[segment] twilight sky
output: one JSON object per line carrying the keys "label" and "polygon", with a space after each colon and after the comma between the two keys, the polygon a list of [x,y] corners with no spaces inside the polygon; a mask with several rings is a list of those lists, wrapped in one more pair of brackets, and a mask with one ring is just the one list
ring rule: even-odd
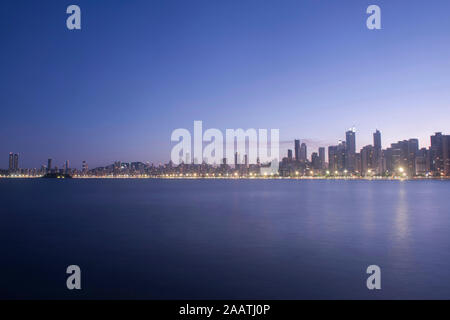
{"label": "twilight sky", "polygon": [[[7,168],[9,151],[20,153],[20,167],[40,167],[50,156],[59,167],[68,158],[72,167],[81,167],[81,160],[87,160],[90,167],[108,164],[116,160],[163,162],[170,160],[170,135],[175,128],[186,128],[193,132],[193,120],[203,120],[203,128],[217,128],[225,132],[225,128],[279,128],[281,140],[308,139],[310,152],[345,138],[345,130],[355,125],[357,129],[357,149],[372,142],[372,133],[377,127],[382,133],[383,148],[400,139],[419,138],[421,146],[429,146],[429,137],[435,130],[450,134],[450,2],[446,0],[344,0],[181,0],[40,1],[2,0],[0,4],[0,99],[1,115],[0,138],[0,168]],[[69,31],[66,27],[66,7],[71,4],[80,5],[82,13],[82,31]],[[382,30],[371,31],[366,28],[366,8],[371,4],[380,5],[382,12]],[[282,153],[288,145],[283,143]]]}

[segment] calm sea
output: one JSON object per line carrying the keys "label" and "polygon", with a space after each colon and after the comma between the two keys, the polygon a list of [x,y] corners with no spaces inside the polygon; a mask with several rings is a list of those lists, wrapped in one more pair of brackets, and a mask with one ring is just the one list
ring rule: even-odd
{"label": "calm sea", "polygon": [[[238,299],[441,298],[450,299],[450,181],[305,181],[283,180],[63,180],[26,180],[0,179],[0,241],[1,245],[0,282],[0,298],[63,298],[218,299]],[[82,272],[82,291],[66,290],[66,267],[73,264],[80,265]],[[381,267],[381,291],[369,291],[366,286],[366,267],[374,264]]]}

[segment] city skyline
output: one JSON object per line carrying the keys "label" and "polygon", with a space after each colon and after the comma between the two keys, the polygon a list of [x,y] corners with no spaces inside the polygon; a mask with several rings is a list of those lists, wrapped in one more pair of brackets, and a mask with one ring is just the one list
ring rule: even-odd
{"label": "city skyline", "polygon": [[[272,169],[274,163],[260,163],[259,157],[256,163],[248,163],[248,150],[243,154],[239,154],[238,149],[234,150],[233,163],[229,163],[225,157],[220,163],[209,164],[203,157],[198,164],[189,152],[186,158],[180,165],[175,165],[171,161],[157,164],[139,161],[125,162],[119,160],[90,170],[87,162],[83,160],[80,172],[76,167],[69,166],[70,160],[65,160],[61,168],[53,164],[53,158],[47,158],[47,165],[41,165],[40,169],[34,168],[19,168],[19,153],[9,152],[7,173],[11,175],[23,174],[34,176],[52,173],[101,176],[108,172],[115,175],[160,175],[167,172],[171,173],[177,168],[179,174],[187,171],[202,174],[211,173],[215,174],[219,173],[237,175],[259,175],[274,174],[282,176],[329,175],[374,176],[387,176],[398,175],[411,177],[418,176],[450,176],[450,136],[437,131],[430,138],[430,148],[420,148],[418,138],[409,138],[398,141],[383,149],[382,134],[377,128],[373,134],[373,143],[358,149],[356,148],[357,134],[356,128],[350,128],[345,133],[345,140],[339,140],[339,144],[317,147],[308,158],[308,145],[299,139],[293,141],[294,148],[289,148],[275,157],[276,169]],[[218,172],[215,168],[221,168]]]}
{"label": "city skyline", "polygon": [[450,7],[450,2],[432,6],[422,1],[376,1],[382,11],[382,30],[368,30],[366,24],[368,3],[354,0],[344,2],[328,1],[271,1],[227,1],[216,3],[205,1],[144,1],[103,3],[79,0],[84,23],[81,30],[71,31],[66,28],[66,4],[58,1],[35,2],[3,1],[0,19],[3,24],[0,103],[4,121],[0,129],[0,154],[20,152],[26,167],[38,167],[48,156],[79,165],[84,159],[94,167],[115,159],[165,162],[170,151],[170,134],[176,128],[189,127],[194,119],[202,119],[206,126],[217,128],[281,128],[281,141],[290,141],[298,137],[319,145],[331,145],[344,128],[356,126],[360,137],[355,143],[358,149],[371,142],[372,127],[383,131],[385,147],[403,136],[418,138],[422,148],[429,145],[429,134],[436,131],[446,132],[450,118],[448,111],[450,101],[447,53],[450,49],[447,32],[450,28],[446,13]]}
{"label": "city skyline", "polygon": [[[333,143],[331,140],[325,143],[321,140],[313,139],[308,139],[294,138],[291,140],[284,140],[280,141],[280,155],[287,153],[289,149],[295,149],[295,142],[300,140],[299,152],[302,144],[308,146],[306,150],[306,158],[311,158],[314,149],[316,152],[321,147],[327,148],[332,145],[339,143],[346,140],[345,136],[340,139],[335,138]],[[28,168],[38,168],[50,159],[55,160],[62,166],[64,166],[66,161],[74,162],[76,161],[65,159],[58,159],[52,156],[46,155],[44,159],[30,166],[25,166]],[[170,159],[170,150],[165,160],[157,161],[153,161],[150,159],[134,159],[128,160],[125,162],[132,162],[137,161],[156,164],[161,163],[167,163]],[[417,138],[419,142],[419,148],[429,148],[431,144],[430,136],[429,135],[426,143]],[[364,143],[359,142],[360,139],[355,139],[355,150],[359,150],[364,147]],[[26,151],[16,151],[9,151],[8,154],[19,155],[27,155]],[[401,140],[394,138],[392,138],[387,140],[392,142],[384,144],[386,146]],[[88,161],[86,160],[81,160],[79,166],[75,165],[74,168],[82,168],[82,162]],[[348,129],[346,133],[354,129],[356,134],[359,131],[354,127]],[[107,159],[105,162],[112,162],[117,161],[120,159]],[[168,142],[169,147],[173,146],[174,143]],[[5,169],[4,165],[0,165],[0,169]],[[100,166],[105,163],[101,162],[96,166]],[[81,159],[89,158],[89,155],[87,155]],[[294,147],[290,146],[294,140]],[[444,130],[442,131],[433,131],[436,132],[447,132]],[[294,155],[293,153],[293,158],[298,158]],[[374,129],[379,132],[381,130]],[[369,139],[365,139],[362,141],[366,141]],[[383,149],[383,144],[381,146]]]}

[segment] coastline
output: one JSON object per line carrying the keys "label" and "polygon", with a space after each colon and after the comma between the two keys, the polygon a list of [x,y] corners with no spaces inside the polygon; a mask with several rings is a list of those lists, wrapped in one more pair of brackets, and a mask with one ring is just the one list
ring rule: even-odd
{"label": "coastline", "polygon": [[[322,176],[312,177],[291,177],[269,176],[252,176],[254,177],[247,176],[212,176],[167,176],[164,175],[160,176],[73,176],[72,179],[146,179],[169,180],[341,180],[364,181],[439,181],[450,181],[450,177],[326,177]],[[44,176],[0,176],[0,179],[31,179],[44,178]],[[68,178],[60,178],[64,180]]]}

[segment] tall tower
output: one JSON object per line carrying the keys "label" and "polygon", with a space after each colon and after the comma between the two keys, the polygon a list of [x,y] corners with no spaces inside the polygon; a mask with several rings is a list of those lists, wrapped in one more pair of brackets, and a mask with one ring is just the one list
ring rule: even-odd
{"label": "tall tower", "polygon": [[381,138],[381,134],[379,130],[378,131],[377,129],[373,135],[374,151],[374,155],[375,169],[379,175],[382,173],[382,151]]}
{"label": "tall tower", "polygon": [[431,160],[432,158],[431,165],[432,165],[431,170],[435,172],[435,173],[439,173],[443,172],[444,167],[443,146],[443,136],[441,132],[437,132],[434,136],[431,136],[431,148],[430,146],[431,154]]}
{"label": "tall tower", "polygon": [[325,148],[323,147],[319,147],[319,158],[321,166],[321,169],[324,169],[325,167]]}
{"label": "tall tower", "polygon": [[294,140],[295,146],[295,160],[298,161],[300,160],[300,140]]}
{"label": "tall tower", "polygon": [[379,130],[376,130],[374,134],[373,133],[374,148],[376,149],[380,149],[380,150],[382,149],[381,140],[381,134]]}
{"label": "tall tower", "polygon": [[301,144],[300,153],[300,160],[302,161],[306,161],[307,159],[307,147],[305,143],[303,143]]}
{"label": "tall tower", "polygon": [[13,157],[13,153],[11,151],[9,154],[9,171],[13,171],[14,167]]}
{"label": "tall tower", "polygon": [[352,128],[346,132],[346,160],[345,167],[348,171],[353,172],[355,171],[355,164],[356,144],[356,129]]}
{"label": "tall tower", "polygon": [[444,169],[444,173],[446,176],[450,176],[450,135],[444,135],[443,138],[443,151]]}
{"label": "tall tower", "polygon": [[407,157],[408,161],[408,172],[409,176],[414,176],[416,172],[415,162],[416,158],[419,148],[419,143],[418,139],[409,139],[408,142],[408,153]]}
{"label": "tall tower", "polygon": [[19,169],[19,156],[18,154],[14,154],[14,171],[18,171]]}
{"label": "tall tower", "polygon": [[50,172],[51,172],[52,168],[52,160],[50,157],[48,160],[47,171]]}
{"label": "tall tower", "polygon": [[82,170],[83,174],[86,174],[88,170],[88,166],[86,161],[82,161]]}

